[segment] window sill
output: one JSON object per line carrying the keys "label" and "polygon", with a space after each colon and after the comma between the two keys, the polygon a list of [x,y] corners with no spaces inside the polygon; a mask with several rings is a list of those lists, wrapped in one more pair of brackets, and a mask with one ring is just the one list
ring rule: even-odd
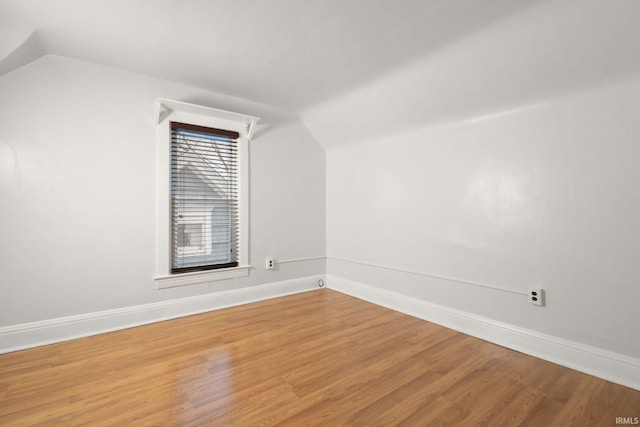
{"label": "window sill", "polygon": [[247,265],[238,267],[228,268],[217,270],[211,270],[171,275],[157,276],[154,278],[157,284],[157,289],[163,289],[184,286],[199,284],[222,280],[234,278],[247,277],[252,266]]}

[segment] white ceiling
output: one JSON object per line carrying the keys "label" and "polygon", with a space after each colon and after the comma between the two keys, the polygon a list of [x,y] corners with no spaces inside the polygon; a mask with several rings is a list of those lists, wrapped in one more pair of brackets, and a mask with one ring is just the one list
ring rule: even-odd
{"label": "white ceiling", "polygon": [[425,55],[392,70],[373,81],[364,83],[304,111],[303,118],[306,126],[326,148],[343,143],[404,133],[414,129],[435,124],[491,117],[605,86],[640,78],[640,0],[554,0],[476,31],[472,36],[454,43],[430,55]]}
{"label": "white ceiling", "polygon": [[174,81],[279,107],[301,116],[314,133],[328,139],[336,129],[346,135],[360,133],[366,127],[382,132],[381,123],[397,124],[403,121],[429,121],[426,115],[438,120],[475,110],[485,111],[525,99],[533,94],[552,92],[574,84],[573,73],[581,84],[613,74],[636,73],[640,68],[640,0],[181,0],[0,0],[0,75],[46,53],[67,56]]}
{"label": "white ceiling", "polygon": [[0,0],[0,25],[6,29],[10,24],[22,37],[26,31],[36,31],[45,52],[77,58],[180,82],[297,111],[327,99],[416,58],[439,49],[535,2],[518,0],[193,0]]}

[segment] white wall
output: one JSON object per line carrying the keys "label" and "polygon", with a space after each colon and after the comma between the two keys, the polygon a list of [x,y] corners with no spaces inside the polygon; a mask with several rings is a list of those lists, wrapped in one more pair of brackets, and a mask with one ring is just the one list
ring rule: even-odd
{"label": "white wall", "polygon": [[[268,255],[282,259],[325,255],[325,151],[299,122],[281,110],[111,68],[56,56],[46,56],[26,66],[0,77],[0,223],[0,327],[236,289],[324,273],[324,260],[285,264],[272,271],[264,270],[264,260]],[[251,146],[250,261],[256,268],[249,277],[158,291],[153,278],[155,271],[156,152],[155,127],[152,118],[155,98],[164,97],[257,116],[262,118]]]}
{"label": "white wall", "polygon": [[[640,357],[639,323],[640,279],[640,166],[640,80],[627,81],[487,117],[433,126],[416,131],[332,147],[327,151],[327,204],[328,274],[546,334],[636,358]],[[523,291],[532,286],[543,287],[547,293],[547,307],[535,307],[522,295],[342,261],[346,259]]]}

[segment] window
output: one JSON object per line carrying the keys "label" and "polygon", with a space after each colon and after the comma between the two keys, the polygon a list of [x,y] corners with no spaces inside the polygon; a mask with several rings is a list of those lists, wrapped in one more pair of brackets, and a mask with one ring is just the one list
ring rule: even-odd
{"label": "window", "polygon": [[160,99],[156,103],[158,154],[157,273],[155,278],[159,288],[163,288],[210,282],[216,280],[247,276],[250,269],[247,250],[248,212],[247,184],[248,172],[248,142],[257,118],[176,101]]}
{"label": "window", "polygon": [[238,158],[237,141],[240,133],[176,122],[171,122],[171,272],[175,273],[233,267],[238,267],[238,247],[237,243],[238,225]]}

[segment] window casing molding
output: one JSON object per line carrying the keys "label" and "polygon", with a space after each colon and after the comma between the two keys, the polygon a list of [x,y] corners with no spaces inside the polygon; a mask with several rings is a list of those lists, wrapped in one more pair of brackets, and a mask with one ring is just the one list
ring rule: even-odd
{"label": "window casing molding", "polygon": [[[156,161],[157,168],[156,221],[156,273],[155,280],[159,289],[203,283],[232,278],[248,276],[251,267],[249,257],[249,193],[248,189],[249,175],[249,142],[255,125],[259,118],[183,102],[160,98],[155,103],[154,121],[156,125],[157,156]],[[240,136],[237,140],[238,146],[238,186],[239,210],[238,267],[174,274],[171,273],[171,217],[170,213],[171,175],[171,129],[170,125],[172,121],[239,132]]]}

